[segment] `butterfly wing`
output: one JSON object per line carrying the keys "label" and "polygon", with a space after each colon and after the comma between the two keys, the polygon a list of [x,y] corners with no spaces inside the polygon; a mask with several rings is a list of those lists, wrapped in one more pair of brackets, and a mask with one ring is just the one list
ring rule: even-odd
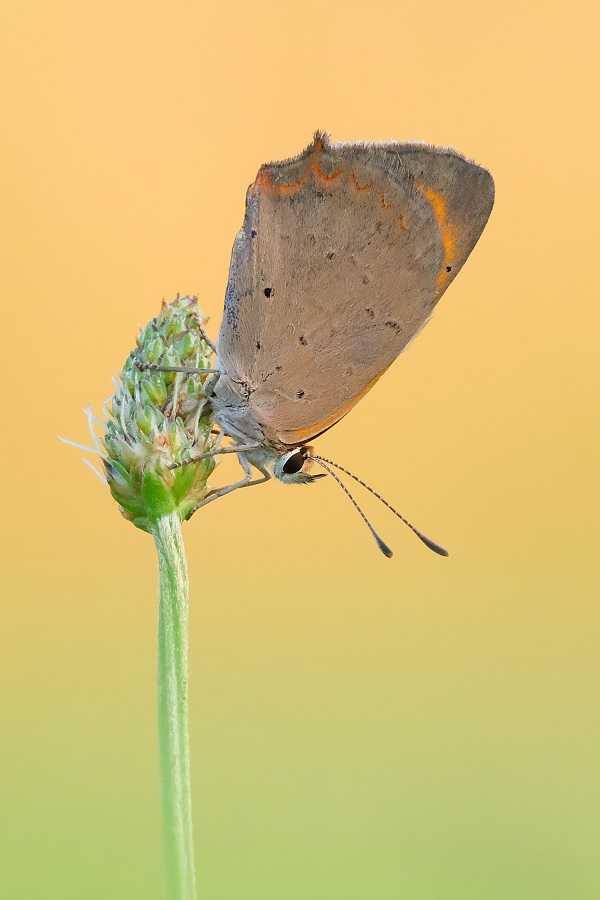
{"label": "butterfly wing", "polygon": [[420,144],[331,144],[325,135],[317,134],[312,144],[296,158],[263,166],[248,191],[244,224],[234,243],[224,314],[217,345],[221,365],[269,439],[285,446],[303,443],[334,424],[354,406],[425,324],[440,296],[458,272],[481,234],[493,202],[493,183],[489,173],[450,150],[443,151]]}
{"label": "butterfly wing", "polygon": [[437,302],[460,270],[477,242],[487,222],[494,203],[494,182],[489,172],[450,148],[438,148],[422,143],[410,142],[394,146],[380,145],[390,167],[397,161],[415,189],[428,201],[439,227],[444,247],[444,261],[437,278],[435,302]]}

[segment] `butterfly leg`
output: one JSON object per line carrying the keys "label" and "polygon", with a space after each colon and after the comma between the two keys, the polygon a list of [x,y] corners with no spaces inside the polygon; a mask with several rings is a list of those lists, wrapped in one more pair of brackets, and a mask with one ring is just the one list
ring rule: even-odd
{"label": "butterfly leg", "polygon": [[[189,519],[198,509],[219,498],[240,488],[252,486],[263,483],[271,478],[270,474],[265,473],[262,478],[252,479],[252,468],[242,451],[238,455],[238,459],[244,471],[244,478],[237,482],[218,489],[212,492],[203,500],[192,509],[186,518]],[[231,448],[237,450],[238,448]]]}
{"label": "butterfly leg", "polygon": [[203,393],[206,398],[210,398],[213,394],[217,383],[222,373],[220,371],[216,371],[204,382],[203,389]]}
{"label": "butterfly leg", "polygon": [[220,455],[232,453],[240,453],[258,448],[261,444],[255,443],[244,445],[236,445],[229,447],[220,448],[197,455],[173,464],[168,467],[172,470],[180,468],[191,463],[195,463],[205,459]]}
{"label": "butterfly leg", "polygon": [[211,375],[207,379],[203,386],[203,393],[206,398],[211,397],[218,381],[222,373],[221,369],[211,368],[200,368],[180,366],[165,366],[141,361],[136,359],[134,360],[136,367],[143,371],[167,372],[171,372],[187,374],[200,374]]}
{"label": "butterfly leg", "polygon": [[170,372],[189,374],[206,374],[219,375],[223,373],[220,369],[212,368],[201,368],[182,366],[168,366],[142,361],[135,358],[134,362],[137,368],[143,371]]}
{"label": "butterfly leg", "polygon": [[197,308],[196,308],[194,312],[197,323],[198,330],[201,336],[204,341],[211,349],[213,353],[217,353],[216,346],[206,331],[204,324],[206,320],[202,317]]}

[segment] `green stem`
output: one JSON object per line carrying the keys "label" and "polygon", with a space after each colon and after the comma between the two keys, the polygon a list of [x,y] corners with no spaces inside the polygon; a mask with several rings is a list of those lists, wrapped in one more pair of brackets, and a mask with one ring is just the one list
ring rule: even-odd
{"label": "green stem", "polygon": [[194,863],[190,777],[187,686],[188,678],[188,604],[189,586],[186,560],[180,522],[176,512],[159,518],[150,525],[159,555],[158,679],[158,711],[160,780],[163,836],[166,860],[167,896],[170,900],[196,900],[195,868]]}

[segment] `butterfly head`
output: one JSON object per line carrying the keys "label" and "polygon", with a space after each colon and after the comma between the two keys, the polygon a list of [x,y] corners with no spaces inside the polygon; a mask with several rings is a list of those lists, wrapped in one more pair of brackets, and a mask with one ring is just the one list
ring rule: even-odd
{"label": "butterfly head", "polygon": [[277,457],[273,466],[273,474],[279,480],[287,484],[301,484],[310,483],[324,476],[319,474],[315,475],[310,474],[310,470],[314,463],[310,457],[314,448],[307,446],[303,446],[285,452]]}

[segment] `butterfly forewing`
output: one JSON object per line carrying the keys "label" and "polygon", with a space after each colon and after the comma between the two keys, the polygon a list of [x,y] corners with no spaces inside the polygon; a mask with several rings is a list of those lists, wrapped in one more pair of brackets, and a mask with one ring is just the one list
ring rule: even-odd
{"label": "butterfly forewing", "polygon": [[435,304],[472,249],[488,217],[493,197],[493,184],[488,173],[454,153],[411,144],[330,144],[324,135],[317,135],[312,145],[294,159],[263,166],[248,192],[245,222],[233,248],[223,321],[218,341],[218,353],[225,372],[242,386],[251,414],[271,439],[289,445],[305,442],[339,420],[369,388],[425,324]]}

